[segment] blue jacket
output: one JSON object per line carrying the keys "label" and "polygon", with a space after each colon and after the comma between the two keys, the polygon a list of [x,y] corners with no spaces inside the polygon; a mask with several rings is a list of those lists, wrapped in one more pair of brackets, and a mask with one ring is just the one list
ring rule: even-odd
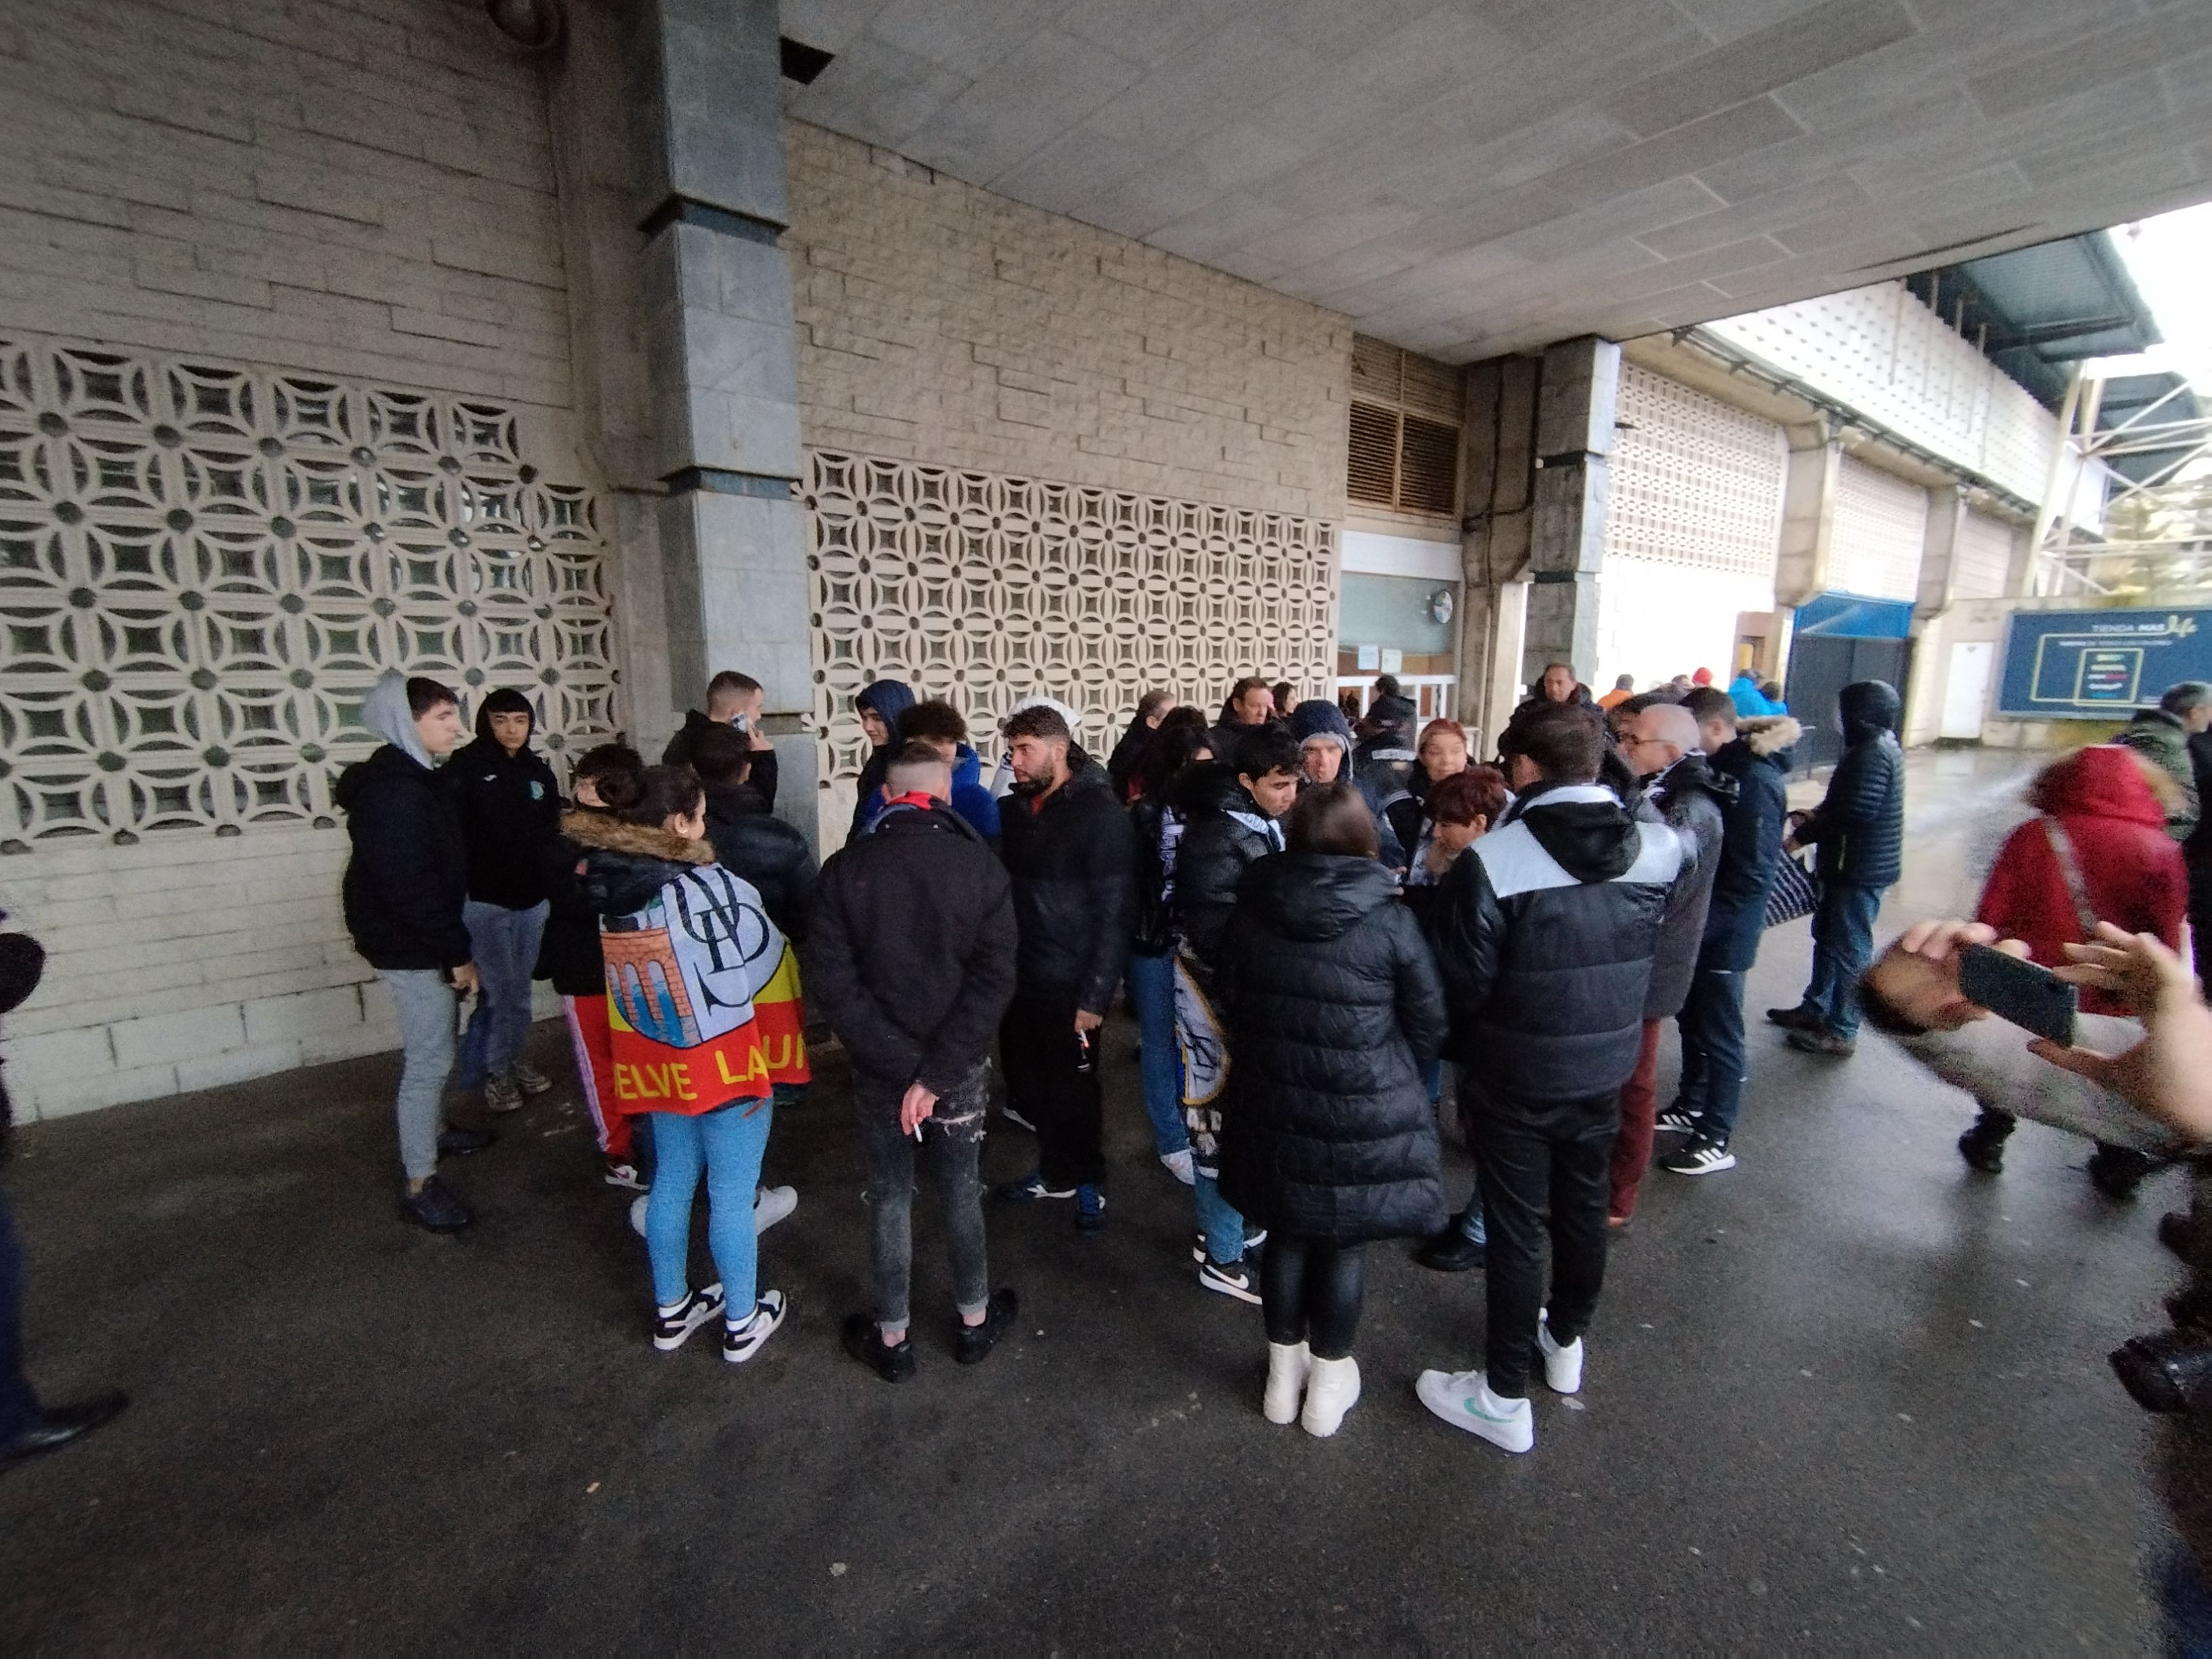
{"label": "blue jacket", "polygon": [[1745,971],[1753,964],[1765,928],[1766,906],[1780,864],[1787,817],[1786,779],[1792,747],[1801,734],[1800,723],[1785,716],[1747,720],[1739,725],[1739,736],[1711,757],[1711,769],[1737,781],[1737,798],[1723,810],[1723,836],[1698,961],[1701,970]]}
{"label": "blue jacket", "polygon": [[1757,678],[1747,672],[1739,675],[1728,687],[1728,693],[1740,718],[1760,718],[1786,712],[1779,708],[1765,696]]}
{"label": "blue jacket", "polygon": [[[980,781],[980,757],[969,745],[963,744],[957,748],[954,764],[951,807],[994,852],[1001,836],[999,803]],[[858,834],[871,827],[883,809],[881,781],[857,804]]]}

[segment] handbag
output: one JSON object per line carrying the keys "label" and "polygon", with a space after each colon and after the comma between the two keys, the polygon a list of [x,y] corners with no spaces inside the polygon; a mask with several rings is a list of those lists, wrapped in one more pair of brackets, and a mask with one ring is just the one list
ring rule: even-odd
{"label": "handbag", "polygon": [[1811,915],[1816,907],[1816,889],[1813,875],[1802,856],[1784,855],[1778,862],[1776,876],[1767,899],[1765,925],[1769,929]]}

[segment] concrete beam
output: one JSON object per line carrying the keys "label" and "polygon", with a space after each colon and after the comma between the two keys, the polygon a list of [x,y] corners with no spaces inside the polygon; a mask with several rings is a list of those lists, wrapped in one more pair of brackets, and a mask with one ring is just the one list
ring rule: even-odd
{"label": "concrete beam", "polygon": [[1785,477],[1784,514],[1776,573],[1777,608],[1796,608],[1826,589],[1828,580],[1842,446],[1830,422],[1824,418],[1786,428],[1790,447]]}

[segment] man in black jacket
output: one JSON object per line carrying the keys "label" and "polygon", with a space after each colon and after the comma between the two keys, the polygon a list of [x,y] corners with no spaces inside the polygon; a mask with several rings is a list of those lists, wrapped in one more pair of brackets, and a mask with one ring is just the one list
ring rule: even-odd
{"label": "man in black jacket", "polygon": [[661,763],[670,765],[695,765],[692,744],[701,731],[718,726],[733,730],[745,739],[753,758],[746,785],[763,812],[773,811],[779,780],[777,758],[774,746],[761,727],[764,689],[757,680],[738,672],[725,670],[714,675],[707,687],[706,711],[687,710],[684,725],[665,747]]}
{"label": "man in black jacket", "polygon": [[1663,1170],[1686,1176],[1721,1172],[1735,1166],[1730,1144],[1747,1079],[1742,988],[1764,934],[1766,907],[1781,860],[1786,817],[1786,776],[1790,750],[1801,732],[1797,722],[1785,716],[1741,718],[1728,694],[1710,687],[1695,689],[1682,704],[1698,723],[1699,740],[1715,774],[1735,782],[1735,798],[1723,806],[1723,835],[1694,977],[1679,1018],[1682,1059],[1676,1097],[1657,1120],[1657,1131],[1688,1138],[1659,1161]]}
{"label": "man in black jacket", "polygon": [[458,751],[439,775],[458,801],[468,859],[468,899],[463,913],[482,983],[483,1014],[487,1023],[483,1101],[492,1112],[513,1111],[529,1096],[549,1091],[551,1080],[525,1061],[523,1053],[531,1022],[532,981],[548,915],[547,859],[558,832],[561,801],[558,781],[544,759],[530,746],[535,713],[521,692],[502,688],[489,694],[478,708],[475,740]]}
{"label": "man in black jacket", "polygon": [[[1579,1390],[1585,1329],[1595,1309],[1606,1266],[1607,1170],[1620,1125],[1619,1091],[1637,1063],[1653,957],[1670,898],[1687,865],[1680,837],[1663,823],[1634,818],[1612,791],[1595,783],[1603,745],[1598,723],[1588,709],[1562,702],[1517,715],[1508,780],[1519,796],[1501,827],[1479,839],[1447,875],[1433,911],[1433,938],[1453,1025],[1445,1056],[1462,1065],[1461,1103],[1476,1165],[1487,1231],[1486,1370],[1422,1372],[1416,1393],[1435,1415],[1512,1452],[1527,1452],[1534,1442],[1527,1384],[1532,1354],[1540,1350],[1547,1384],[1563,1395]],[[1548,1230],[1553,1276],[1547,1310],[1539,1263]]]}
{"label": "man in black jacket", "polygon": [[463,915],[468,888],[468,857],[452,789],[441,784],[433,769],[434,758],[452,752],[463,735],[456,695],[438,682],[389,671],[362,701],[362,725],[385,744],[341,775],[333,798],[346,817],[352,852],[342,883],[344,921],[356,949],[389,989],[397,1009],[404,1057],[396,1108],[404,1177],[401,1206],[410,1218],[433,1231],[457,1231],[472,1219],[466,1206],[436,1177],[439,1154],[472,1152],[490,1143],[487,1133],[458,1126],[441,1129],[443,1091],[454,1060],[457,996],[475,994],[479,985]]}
{"label": "man in black jacket", "polygon": [[808,996],[853,1055],[854,1099],[867,1170],[875,1313],[851,1315],[843,1327],[847,1350],[893,1382],[912,1376],[915,1363],[908,1329],[912,1244],[911,1210],[916,1150],[930,1157],[944,1193],[957,1311],[957,1357],[964,1364],[982,1359],[1016,1315],[1012,1290],[989,1291],[979,1163],[989,1093],[989,1041],[1015,990],[1016,924],[1009,878],[976,834],[949,805],[951,770],[927,744],[910,744],[887,769],[885,809],[823,867],[803,965]]}
{"label": "man in black jacket", "polygon": [[1812,926],[1814,949],[1812,975],[1798,1007],[1768,1010],[1768,1019],[1787,1029],[1791,1045],[1807,1052],[1844,1057],[1854,1053],[1859,1018],[1856,985],[1871,958],[1873,927],[1883,891],[1901,875],[1904,799],[1903,756],[1894,734],[1902,706],[1896,690],[1883,681],[1853,682],[1838,694],[1838,708],[1847,744],[1820,806],[1808,813],[1794,813],[1784,851],[1817,846],[1815,874],[1820,893]]}
{"label": "man in black jacket", "polygon": [[1251,675],[1236,681],[1224,702],[1220,720],[1210,734],[1210,744],[1216,760],[1225,760],[1236,752],[1237,744],[1248,731],[1266,727],[1276,714],[1272,690],[1265,678]]}
{"label": "man in black jacket", "polygon": [[1374,684],[1374,697],[1361,726],[1368,732],[1354,750],[1352,775],[1379,825],[1383,802],[1407,789],[1417,761],[1416,736],[1419,713],[1413,701],[1404,696],[1396,677],[1384,674]]}
{"label": "man in black jacket", "polygon": [[707,836],[719,864],[750,884],[759,892],[770,920],[796,945],[805,941],[817,876],[816,860],[802,833],[762,807],[758,796],[748,787],[748,769],[757,756],[739,732],[731,727],[709,726],[696,733],[691,744],[692,763],[704,789]]}
{"label": "man in black jacket", "polygon": [[1272,724],[1248,729],[1239,738],[1232,763],[1194,767],[1177,781],[1174,804],[1185,816],[1176,860],[1173,930],[1176,942],[1176,1036],[1184,1056],[1206,1055],[1206,1063],[1184,1066],[1185,1116],[1194,1154],[1194,1198],[1200,1243],[1200,1286],[1257,1305],[1261,1294],[1243,1264],[1247,1242],[1244,1218],[1218,1194],[1220,1094],[1229,1072],[1230,1034],[1223,1027],[1214,980],[1219,947],[1237,902],[1238,882],[1249,865],[1284,847],[1279,820],[1297,799],[1302,763],[1300,742],[1288,727]]}
{"label": "man in black jacket", "polygon": [[1635,1067],[1621,1092],[1621,1127],[1611,1164],[1608,1224],[1625,1227],[1632,1217],[1641,1182],[1649,1168],[1656,1130],[1656,1073],[1662,1023],[1680,1014],[1691,992],[1724,833],[1724,808],[1733,805],[1738,793],[1734,781],[1717,776],[1707,765],[1694,717],[1680,704],[1654,700],[1643,705],[1626,720],[1620,749],[1643,782],[1645,801],[1681,839],[1684,858],[1695,860],[1673,887],[1656,946],[1644,1006],[1642,1042]]}
{"label": "man in black jacket", "polygon": [[1133,834],[1102,768],[1086,759],[1071,770],[1072,732],[1055,709],[1042,705],[1021,709],[1005,723],[1013,787],[1001,810],[1001,851],[1012,883],[1018,926],[1016,994],[1000,1032],[1010,1107],[1035,1127],[1040,1145],[1037,1172],[1000,1190],[1004,1199],[1077,1198],[1079,1231],[1093,1233],[1103,1226],[1105,1171],[1099,1083],[1092,1066],[1096,1035],[1114,994],[1130,936],[1134,905]]}

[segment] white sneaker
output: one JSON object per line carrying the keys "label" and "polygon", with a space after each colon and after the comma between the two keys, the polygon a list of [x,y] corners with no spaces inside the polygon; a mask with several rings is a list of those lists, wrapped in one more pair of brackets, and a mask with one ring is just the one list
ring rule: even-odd
{"label": "white sneaker", "polygon": [[1241,1262],[1226,1266],[1214,1263],[1208,1260],[1200,1264],[1197,1276],[1201,1288],[1238,1299],[1252,1305],[1261,1305],[1262,1298],[1249,1272]]}
{"label": "white sneaker", "polygon": [[1534,1445],[1533,1413],[1528,1400],[1507,1401],[1494,1395],[1488,1388],[1484,1373],[1476,1370],[1456,1374],[1429,1370],[1420,1374],[1416,1383],[1417,1396],[1433,1414],[1455,1426],[1474,1434],[1513,1454],[1527,1453]]}
{"label": "white sneaker", "polygon": [[762,1234],[794,1212],[799,1201],[795,1188],[787,1185],[775,1187],[757,1187],[754,1212],[756,1236]]}
{"label": "white sneaker", "polygon": [[634,1231],[641,1237],[646,1237],[647,1208],[649,1201],[649,1193],[641,1193],[631,1203],[629,1208],[629,1223]]}
{"label": "white sneaker", "polygon": [[1267,1422],[1284,1426],[1297,1420],[1312,1362],[1308,1344],[1303,1340],[1295,1346],[1270,1343],[1268,1372],[1263,1396],[1263,1415]]}
{"label": "white sneaker", "polygon": [[760,1293],[751,1315],[741,1323],[726,1325],[722,1355],[728,1363],[742,1364],[754,1356],[784,1321],[787,1310],[786,1298],[781,1291],[771,1290]]}
{"label": "white sneaker", "polygon": [[1194,1185],[1194,1163],[1193,1152],[1188,1147],[1174,1152],[1160,1156],[1159,1161],[1178,1182],[1188,1187]]}
{"label": "white sneaker", "polygon": [[680,1347],[693,1332],[724,1311],[724,1296],[722,1285],[718,1282],[688,1295],[684,1301],[671,1308],[657,1308],[653,1346],[660,1352],[670,1352]]}
{"label": "white sneaker", "polygon": [[1340,1359],[1312,1358],[1300,1421],[1306,1431],[1319,1438],[1334,1435],[1343,1419],[1360,1396],[1360,1377],[1356,1360],[1348,1355]]}
{"label": "white sneaker", "polygon": [[1548,1329],[1547,1310],[1540,1310],[1537,1345],[1542,1358],[1547,1384],[1553,1392],[1565,1395],[1577,1394],[1580,1389],[1585,1350],[1583,1339],[1579,1338],[1563,1346],[1556,1343]]}

